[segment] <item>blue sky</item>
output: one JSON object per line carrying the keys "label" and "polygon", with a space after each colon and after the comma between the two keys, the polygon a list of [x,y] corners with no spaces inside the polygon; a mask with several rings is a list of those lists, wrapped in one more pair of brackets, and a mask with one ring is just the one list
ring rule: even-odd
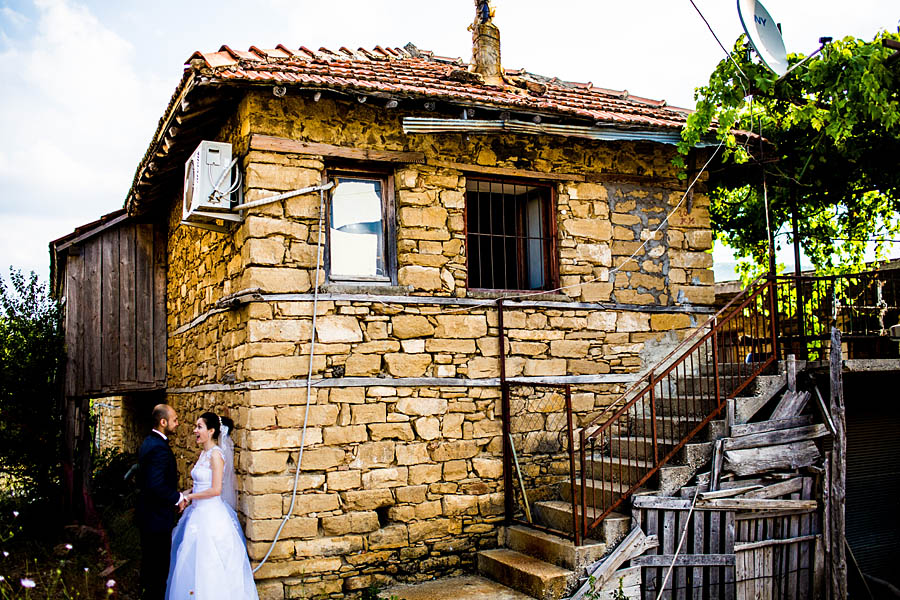
{"label": "blue sky", "polygon": [[[183,63],[196,50],[215,50],[225,43],[235,48],[287,46],[330,47],[404,46],[408,41],[442,55],[470,57],[470,35],[466,28],[473,18],[473,0],[333,0],[329,2],[282,0],[199,2],[154,1],[0,0],[0,221],[4,225],[0,243],[0,273],[12,265],[47,276],[49,241],[122,206],[130,181],[183,70]],[[691,108],[695,89],[724,55],[688,0],[577,1],[495,0],[496,21],[501,28],[504,66],[617,89]],[[768,0],[764,5],[783,25],[787,50],[808,53],[816,48],[819,35],[855,35],[869,40],[880,29],[896,30],[900,11],[897,0],[857,0],[851,3],[828,0]],[[734,0],[695,0],[727,47],[741,33]],[[716,262],[727,263],[728,254],[717,251]]]}

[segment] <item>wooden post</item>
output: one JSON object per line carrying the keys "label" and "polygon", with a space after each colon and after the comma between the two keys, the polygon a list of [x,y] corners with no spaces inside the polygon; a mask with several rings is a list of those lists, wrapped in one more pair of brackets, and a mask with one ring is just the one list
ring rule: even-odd
{"label": "wooden post", "polygon": [[786,356],[787,385],[789,392],[797,392],[797,376],[796,357],[793,353]]}
{"label": "wooden post", "polygon": [[830,411],[835,428],[830,475],[829,511],[828,518],[830,522],[830,560],[831,598],[842,600],[847,599],[847,571],[845,549],[845,507],[846,451],[846,426],[842,379],[842,363],[841,332],[834,326],[832,330],[830,364],[831,402]]}

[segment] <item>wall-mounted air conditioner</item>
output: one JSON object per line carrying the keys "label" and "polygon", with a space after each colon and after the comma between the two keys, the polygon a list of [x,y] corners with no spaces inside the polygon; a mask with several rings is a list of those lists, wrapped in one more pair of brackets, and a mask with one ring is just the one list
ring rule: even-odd
{"label": "wall-mounted air conditioner", "polygon": [[231,144],[211,141],[202,141],[185,164],[183,199],[183,213],[182,220],[191,223],[208,223],[217,219],[232,221],[241,221],[241,217],[233,212],[234,206],[239,203],[241,181],[232,156]]}

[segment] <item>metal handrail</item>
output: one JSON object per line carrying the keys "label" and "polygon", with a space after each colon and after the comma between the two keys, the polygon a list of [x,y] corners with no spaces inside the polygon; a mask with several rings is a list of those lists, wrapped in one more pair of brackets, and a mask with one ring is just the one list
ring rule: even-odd
{"label": "metal handrail", "polygon": [[676,356],[683,355],[682,349],[689,344],[708,327],[713,326],[721,316],[743,297],[753,292],[760,282],[767,279],[768,275],[761,275],[748,286],[740,292],[730,301],[705,322],[698,327],[644,375],[636,381],[611,404],[603,409],[600,413],[583,426],[581,430],[587,430],[595,426],[612,410],[618,405],[627,401],[629,395],[639,387],[642,381],[652,374],[653,370]]}
{"label": "metal handrail", "polygon": [[[664,465],[723,409],[726,399],[734,397],[787,351],[779,346],[782,340],[798,343],[802,352],[816,347],[823,318],[827,318],[828,324],[843,323],[849,334],[871,335],[872,330],[865,321],[877,317],[881,336],[886,332],[885,314],[890,310],[893,320],[900,311],[900,270],[825,276],[761,276],[688,336],[613,402],[581,429],[579,447],[581,471],[580,501],[582,533],[584,537]],[[656,389],[668,394],[665,400],[687,407],[698,402],[707,406],[698,417],[680,418],[683,414],[663,422],[671,435],[668,439],[658,431]],[[610,454],[608,463],[599,461],[601,481],[611,486],[600,491],[602,507],[588,520],[587,484],[589,459],[592,479],[597,461],[594,452],[597,447]],[[647,408],[641,401],[649,401],[650,431],[636,436],[622,436],[635,424],[648,419]],[[731,365],[731,373],[723,376],[719,369],[722,352],[738,353]],[[690,373],[691,399],[679,397],[682,377]],[[637,448],[639,442],[644,444],[645,458],[634,458],[631,445]],[[893,282],[891,302],[882,295],[888,280]],[[675,434],[675,429],[695,422],[689,431]],[[712,381],[703,391],[703,378],[709,379],[709,366],[713,372]],[[847,290],[853,290],[854,298],[839,295]],[[613,457],[613,441],[617,443],[618,456]],[[750,349],[745,361],[740,354],[742,350]],[[731,387],[722,389],[724,379]],[[874,302],[867,295],[876,294]],[[630,477],[636,466],[638,474]],[[793,295],[797,303],[788,302]],[[597,501],[594,487],[592,500]],[[858,332],[860,321],[864,329]]]}
{"label": "metal handrail", "polygon": [[[760,278],[737,296],[704,324],[690,335],[659,363],[627,390],[612,406],[616,408],[614,414],[598,425],[598,418],[581,430],[579,447],[581,468],[581,508],[584,537],[665,464],[724,408],[724,399],[719,380],[719,347],[716,339],[754,303],[765,302],[762,306],[768,321],[765,343],[772,345],[764,360],[754,360],[747,373],[740,376],[728,393],[731,398],[743,389],[760,373],[776,360],[775,329],[772,325],[775,305],[773,280]],[[688,433],[674,436],[675,422],[668,426],[673,437],[660,438],[657,422],[656,390],[658,386],[669,394],[669,402],[683,401],[683,405],[712,400],[714,404]],[[602,511],[587,522],[587,461],[591,455],[592,481],[597,441],[607,433],[610,459],[606,475],[619,478],[618,490],[601,490]],[[613,436],[611,430],[614,425],[627,428],[631,411],[649,397],[650,435],[630,437],[624,446],[629,458],[622,460],[622,436],[618,435],[618,465],[612,457]],[[686,374],[689,360],[692,376],[695,368],[702,369],[709,366],[702,358],[711,346],[714,386],[707,381],[708,389],[699,396],[693,391],[690,403],[686,398],[678,400],[679,368],[682,375]],[[633,458],[631,446],[643,442],[645,453],[649,454],[648,438],[652,444],[652,459]],[[749,330],[740,334],[753,340],[760,333],[755,317],[749,322]],[[622,472],[635,470],[639,471],[631,484],[624,483],[627,478]],[[635,419],[639,422],[647,419],[647,408],[641,405],[643,417]],[[596,507],[596,488],[590,505]],[[603,483],[612,486],[615,481],[600,479]],[[601,458],[600,464],[601,478],[605,469]],[[667,448],[660,457],[660,445]],[[698,376],[698,384],[702,387],[702,379]],[[768,300],[762,297],[768,291]]]}

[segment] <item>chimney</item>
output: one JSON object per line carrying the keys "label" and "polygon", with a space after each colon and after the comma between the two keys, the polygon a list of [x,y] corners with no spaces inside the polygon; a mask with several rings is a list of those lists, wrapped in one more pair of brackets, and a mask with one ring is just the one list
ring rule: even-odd
{"label": "chimney", "polygon": [[476,18],[471,27],[473,40],[473,57],[470,70],[482,75],[486,84],[499,87],[505,85],[501,63],[500,46],[500,35],[499,30],[492,22],[494,12],[490,5],[489,0],[475,0],[476,10]]}

